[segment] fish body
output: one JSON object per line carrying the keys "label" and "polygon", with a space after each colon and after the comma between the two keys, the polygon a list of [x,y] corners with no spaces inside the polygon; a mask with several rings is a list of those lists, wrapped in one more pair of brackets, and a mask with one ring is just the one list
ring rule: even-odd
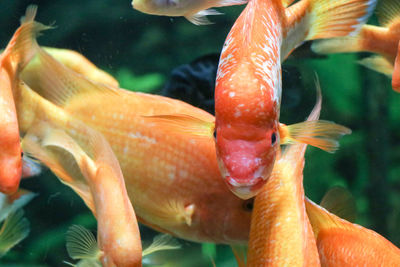
{"label": "fish body", "polygon": [[[91,150],[92,157],[88,156],[76,142],[68,135],[63,131],[49,126],[45,123],[41,123],[36,126],[35,132],[36,136],[30,133],[25,136],[23,142],[31,153],[39,147],[45,153],[58,154],[62,156],[57,159],[62,165],[68,157],[61,153],[57,153],[54,149],[62,150],[70,154],[75,160],[79,168],[75,173],[81,172],[90,190],[90,193],[93,199],[93,210],[98,222],[98,235],[100,255],[100,259],[104,266],[141,266],[142,256],[142,249],[139,229],[135,214],[126,190],[123,177],[117,160],[107,142],[101,134],[95,131],[88,129],[89,142],[88,146]],[[40,157],[45,162],[52,161],[45,156]],[[37,140],[41,140],[39,145],[37,145]]]}
{"label": "fish body", "polygon": [[[278,157],[274,165],[270,178],[255,198],[251,224],[247,258],[248,258],[247,266],[320,266],[318,252],[311,226],[307,216],[304,202],[303,171],[305,162],[304,155],[307,145],[303,144],[295,144],[287,147]],[[321,100],[317,104],[308,120],[318,119],[321,105]]]}
{"label": "fish body", "polygon": [[313,229],[316,240],[322,266],[376,266],[398,266],[400,263],[400,249],[395,246],[385,238],[373,231],[356,224],[351,223],[331,213],[318,205],[307,199],[306,204],[307,213]]}
{"label": "fish body", "polygon": [[[147,120],[147,116],[169,113],[180,113],[206,120],[214,120],[213,116],[204,111],[182,102],[164,97],[140,93],[135,93],[91,81],[57,61],[35,44],[30,48],[36,52],[40,63],[34,68],[26,68],[34,74],[26,75],[25,83],[20,83],[16,91],[16,104],[20,130],[23,136],[40,122],[46,122],[59,129],[63,130],[79,144],[84,151],[89,151],[87,145],[88,138],[87,125],[102,133],[110,144],[120,164],[129,196],[139,221],[161,231],[170,233],[176,236],[199,242],[211,242],[231,244],[247,242],[249,229],[250,211],[246,206],[247,202],[237,198],[224,186],[217,165],[214,139],[197,139],[190,135],[177,132],[163,130],[162,123]],[[61,166],[54,161],[52,165],[46,164],[65,183],[71,186],[84,200],[91,210],[95,210],[89,187],[83,178],[74,178],[75,173],[69,173],[70,167]],[[200,192],[199,188],[207,189]]]}
{"label": "fish body", "polygon": [[[228,35],[222,50],[216,79],[215,98],[215,115],[216,145],[219,164],[222,174],[228,185],[235,194],[243,198],[249,198],[253,196],[262,188],[271,173],[279,144],[297,141],[290,128],[279,123],[279,119],[282,85],[281,80],[281,63],[290,53],[296,47],[306,40],[346,35],[356,31],[371,13],[370,9],[374,7],[376,1],[353,1],[343,0],[337,1],[301,0],[285,9],[281,0],[266,1],[262,0],[254,0],[249,2],[235,23]],[[321,144],[321,140],[307,141],[311,145]],[[297,132],[305,132],[300,124]],[[325,130],[329,132],[330,125]],[[313,135],[309,129],[309,136]],[[326,146],[321,148],[328,150]]]}
{"label": "fish body", "polygon": [[319,41],[313,44],[312,48],[315,52],[324,54],[335,53],[360,52],[370,52],[378,55],[376,55],[362,59],[358,62],[366,67],[386,75],[392,78],[392,86],[394,90],[400,92],[400,70],[396,72],[396,68],[399,68],[398,62],[400,58],[398,55],[400,52],[399,48],[400,34],[400,2],[395,0],[381,1],[377,8],[377,15],[381,26],[369,25],[364,25],[356,36],[352,36]]}
{"label": "fish body", "polygon": [[209,8],[236,5],[244,4],[248,1],[244,0],[133,0],[132,3],[133,8],[144,13],[155,15],[170,16],[183,16],[187,19],[194,24],[199,25],[208,24],[210,23],[206,17],[208,15],[215,15],[222,14]]}

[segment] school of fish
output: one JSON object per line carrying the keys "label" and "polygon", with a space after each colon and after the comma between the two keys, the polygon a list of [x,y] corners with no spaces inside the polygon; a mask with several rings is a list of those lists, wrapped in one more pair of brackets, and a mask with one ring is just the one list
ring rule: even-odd
{"label": "school of fish", "polygon": [[[40,32],[51,28],[35,21],[36,6],[29,6],[19,28],[0,57],[0,105],[2,120],[0,138],[0,169],[8,171],[0,173],[0,190],[10,204],[0,207],[0,216],[8,217],[0,230],[0,247],[3,254],[28,235],[29,225],[20,212],[11,213],[26,204],[33,195],[18,188],[21,177],[29,177],[38,174],[37,160],[46,166],[65,184],[71,187],[83,200],[98,220],[98,243],[89,231],[77,226],[71,228],[67,237],[67,249],[72,258],[80,261],[76,266],[142,266],[142,257],[153,251],[180,247],[166,241],[154,240],[155,245],[142,252],[138,221],[164,233],[193,241],[222,243],[231,245],[240,266],[395,266],[400,263],[400,250],[379,234],[340,218],[305,197],[303,186],[304,153],[308,144],[332,152],[338,148],[338,139],[351,130],[328,121],[318,120],[321,107],[320,89],[315,107],[306,122],[287,126],[279,122],[281,94],[281,62],[304,40],[341,37],[316,43],[313,50],[335,43],[355,40],[370,28],[365,23],[375,7],[375,0],[301,0],[296,2],[281,0],[250,0],[227,37],[220,58],[215,91],[216,116],[183,102],[160,96],[131,92],[119,88],[116,80],[74,51],[40,47],[35,39]],[[171,11],[150,14],[184,16],[193,22],[204,22],[202,10],[212,7],[245,3],[245,1],[189,1],[141,1],[172,5]],[[371,41],[383,49],[365,50],[383,54],[394,70],[392,78],[393,89],[397,89],[397,52],[386,38]],[[388,0],[380,8],[386,12],[384,25],[396,35],[397,12],[400,8],[396,1]],[[2,239],[2,234],[10,225],[15,223],[13,239]],[[237,253],[237,247],[248,242],[247,260]],[[179,13],[172,7],[182,3],[186,10]],[[133,7],[140,9],[140,1],[133,1]],[[160,6],[152,6],[151,10],[161,10]],[[290,144],[281,151],[280,144]],[[382,52],[387,46],[390,53]]]}

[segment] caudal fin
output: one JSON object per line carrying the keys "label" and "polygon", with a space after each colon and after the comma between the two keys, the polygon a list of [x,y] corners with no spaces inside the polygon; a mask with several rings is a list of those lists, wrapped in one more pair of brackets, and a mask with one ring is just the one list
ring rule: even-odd
{"label": "caudal fin", "polygon": [[310,40],[324,38],[330,38],[356,34],[371,15],[376,5],[377,0],[311,0],[311,12],[309,16],[309,31],[306,40]]}

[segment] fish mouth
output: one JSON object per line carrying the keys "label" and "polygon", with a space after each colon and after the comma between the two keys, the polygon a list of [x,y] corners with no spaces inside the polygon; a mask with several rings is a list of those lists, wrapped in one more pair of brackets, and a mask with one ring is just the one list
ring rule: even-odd
{"label": "fish mouth", "polygon": [[234,194],[240,198],[245,200],[254,197],[261,189],[266,182],[266,180],[261,177],[253,178],[245,182],[239,182],[230,176],[226,176],[225,181],[228,187]]}

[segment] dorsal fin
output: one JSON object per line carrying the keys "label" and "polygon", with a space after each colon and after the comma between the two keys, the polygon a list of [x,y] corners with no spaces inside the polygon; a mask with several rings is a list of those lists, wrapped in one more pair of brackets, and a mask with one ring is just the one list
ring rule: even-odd
{"label": "dorsal fin", "polygon": [[78,95],[93,93],[105,93],[116,94],[119,92],[116,88],[108,86],[104,84],[91,81],[82,75],[79,74],[60,63],[40,47],[37,47],[37,54],[40,62],[36,69],[36,75],[31,76],[36,80],[26,80],[25,82],[29,85],[33,83],[35,84],[34,90],[41,96],[55,104],[63,107],[67,105],[69,101]]}
{"label": "dorsal fin", "polygon": [[326,193],[321,201],[320,205],[329,211],[337,216],[350,222],[354,222],[356,218],[356,206],[355,199],[349,191],[342,187],[337,186],[332,188]]}
{"label": "dorsal fin", "polygon": [[391,28],[393,25],[398,24],[400,23],[400,1],[398,0],[384,0],[379,3],[377,7],[376,12],[379,22],[382,26]]}
{"label": "dorsal fin", "polygon": [[72,225],[68,230],[66,236],[66,245],[67,251],[69,255],[72,259],[97,259],[100,257],[101,253],[96,240],[92,232],[82,226],[76,225]]}

